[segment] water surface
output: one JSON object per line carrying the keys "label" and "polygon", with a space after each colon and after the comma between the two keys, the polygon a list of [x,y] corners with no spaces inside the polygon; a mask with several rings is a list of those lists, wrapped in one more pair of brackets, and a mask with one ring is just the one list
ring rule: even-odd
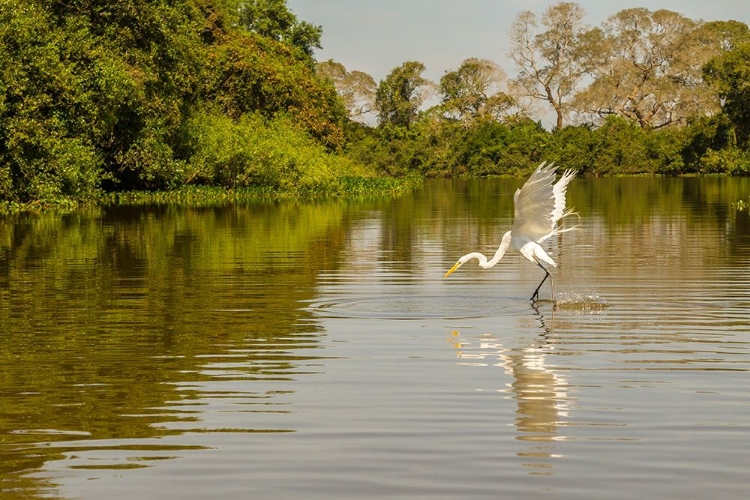
{"label": "water surface", "polygon": [[527,301],[543,274],[519,256],[509,255],[492,271],[467,264],[445,281],[441,276],[460,255],[477,249],[491,255],[512,221],[512,195],[520,180],[434,181],[413,194],[395,200],[270,204],[192,208],[168,206],[105,207],[64,214],[19,215],[0,219],[0,496],[34,498],[626,498],[746,498],[750,481],[750,216],[731,204],[750,195],[748,179],[637,179],[575,179],[568,198],[581,216],[567,221],[580,226],[546,245],[560,266],[554,271],[556,307],[546,285],[537,304]]}

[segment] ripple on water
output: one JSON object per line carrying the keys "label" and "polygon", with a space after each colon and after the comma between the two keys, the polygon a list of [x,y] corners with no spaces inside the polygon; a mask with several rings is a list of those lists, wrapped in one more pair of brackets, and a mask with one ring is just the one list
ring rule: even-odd
{"label": "ripple on water", "polygon": [[468,296],[406,295],[379,295],[325,300],[310,303],[309,308],[321,317],[338,318],[398,320],[416,320],[442,318],[451,319],[483,318],[497,316],[510,316],[519,314],[528,310],[528,300],[519,298],[509,298],[494,301],[489,308],[486,304],[478,305],[475,298]]}

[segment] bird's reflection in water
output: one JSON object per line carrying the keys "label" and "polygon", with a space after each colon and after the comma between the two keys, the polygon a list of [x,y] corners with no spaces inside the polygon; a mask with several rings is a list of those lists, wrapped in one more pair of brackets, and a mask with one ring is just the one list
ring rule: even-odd
{"label": "bird's reflection in water", "polygon": [[473,366],[498,366],[513,378],[511,382],[497,391],[507,394],[517,402],[515,425],[517,433],[516,439],[524,444],[517,453],[523,466],[531,468],[530,474],[552,474],[554,460],[563,456],[558,449],[560,442],[565,440],[565,436],[561,431],[569,415],[571,401],[568,390],[568,382],[564,376],[555,372],[548,359],[555,351],[553,316],[547,321],[535,306],[533,313],[533,328],[541,331],[530,343],[516,347],[506,347],[494,334],[486,333],[475,339],[465,339],[455,330],[450,338],[461,363]]}

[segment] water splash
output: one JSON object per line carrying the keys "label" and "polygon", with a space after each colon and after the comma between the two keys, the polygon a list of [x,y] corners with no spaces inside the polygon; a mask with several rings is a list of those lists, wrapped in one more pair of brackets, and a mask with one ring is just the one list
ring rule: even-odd
{"label": "water splash", "polygon": [[610,306],[608,301],[597,292],[589,292],[567,291],[557,295],[555,303],[556,308],[561,309],[599,310]]}

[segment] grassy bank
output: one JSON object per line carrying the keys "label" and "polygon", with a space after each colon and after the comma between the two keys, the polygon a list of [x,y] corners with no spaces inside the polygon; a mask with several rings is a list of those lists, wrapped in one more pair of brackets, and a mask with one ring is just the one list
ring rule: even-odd
{"label": "grassy bank", "polygon": [[413,176],[405,178],[373,177],[344,177],[326,185],[301,187],[296,189],[279,189],[266,186],[258,187],[245,187],[234,189],[211,186],[186,186],[172,190],[154,191],[132,191],[107,193],[87,201],[63,197],[53,200],[24,203],[14,202],[0,202],[0,214],[5,214],[29,211],[33,212],[47,210],[74,210],[80,207],[95,205],[177,205],[200,206],[218,206],[235,203],[270,202],[295,199],[305,201],[331,198],[354,199],[397,196],[407,193],[422,184],[422,178]]}

